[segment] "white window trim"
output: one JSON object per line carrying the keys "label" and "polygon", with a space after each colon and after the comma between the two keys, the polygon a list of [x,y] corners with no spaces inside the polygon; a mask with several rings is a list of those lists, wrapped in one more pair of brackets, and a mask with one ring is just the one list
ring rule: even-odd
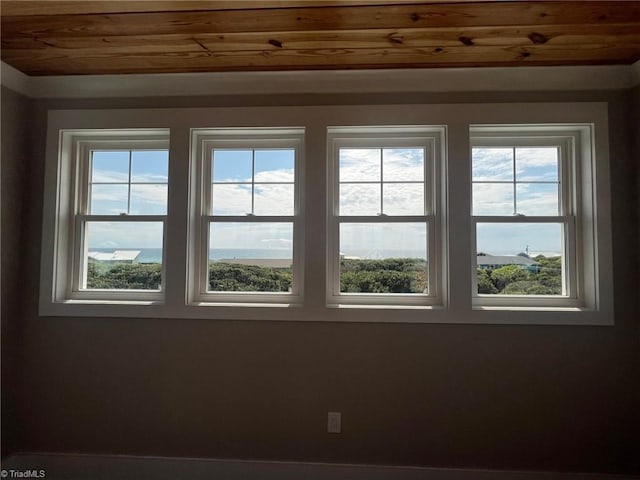
{"label": "white window trim", "polygon": [[[54,241],[56,252],[51,258],[54,275],[50,286],[52,298],[56,302],[73,301],[119,302],[160,303],[164,301],[164,281],[160,290],[107,290],[93,289],[89,290],[81,288],[86,267],[84,263],[86,245],[84,239],[84,224],[89,221],[105,221],[124,222],[147,221],[162,222],[164,237],[167,229],[166,215],[130,215],[124,216],[87,214],[89,170],[89,162],[91,151],[95,149],[121,149],[152,148],[165,149],[169,147],[168,130],[142,130],[63,130],[59,132],[60,144],[59,159],[57,208],[60,213],[57,217],[55,227],[56,237]],[[162,279],[165,276],[163,260]]]}
{"label": "white window trim", "polygon": [[[50,316],[107,317],[295,321],[555,325],[613,325],[613,290],[609,169],[608,107],[605,102],[560,103],[533,103],[335,106],[69,110],[50,110],[48,116],[41,255],[40,314]],[[593,145],[584,139],[579,147],[593,157],[592,178],[582,177],[582,189],[591,182],[598,194],[590,206],[593,216],[587,217],[583,228],[594,233],[583,240],[583,248],[595,252],[594,270],[584,272],[585,278],[595,277],[596,292],[585,292],[585,307],[520,307],[476,306],[472,304],[470,268],[472,264],[470,195],[471,171],[469,128],[473,125],[502,125],[507,124],[592,124]],[[447,195],[443,217],[443,240],[448,250],[443,262],[443,307],[342,305],[329,307],[326,299],[327,201],[327,128],[334,125],[348,125],[358,128],[374,125],[447,125],[447,137],[443,179]],[[188,265],[194,262],[189,256],[190,197],[193,193],[189,156],[193,129],[288,127],[293,125],[305,128],[305,170],[301,186],[304,191],[304,267],[305,301],[301,304],[253,304],[249,306],[234,304],[193,304],[188,297]],[[170,131],[169,203],[165,244],[166,289],[164,303],[149,301],[113,301],[67,300],[53,287],[65,262],[55,261],[68,245],[58,238],[69,200],[58,193],[69,185],[61,154],[68,150],[68,142],[61,142],[60,132],[64,130],[87,131],[123,130]]]}
{"label": "white window trim", "polygon": [[[446,245],[442,238],[442,211],[445,198],[441,182],[444,156],[443,147],[446,137],[446,126],[387,126],[385,127],[329,127],[327,131],[328,173],[327,203],[328,207],[327,276],[327,304],[333,307],[342,305],[381,306],[421,306],[425,307],[442,306],[443,302],[442,259],[447,254],[443,250]],[[396,223],[394,222],[427,224],[427,258],[429,285],[429,294],[361,294],[340,292],[340,251],[339,232],[341,223]],[[419,147],[424,149],[425,153],[424,163],[425,211],[423,215],[402,216],[398,215],[357,216],[339,215],[339,149],[344,148],[407,148]]]}
{"label": "white window trim", "polygon": [[594,251],[583,252],[583,237],[591,233],[582,229],[582,217],[593,213],[588,201],[594,194],[594,187],[589,182],[583,187],[581,183],[582,175],[592,178],[593,158],[590,152],[582,152],[577,146],[584,140],[590,144],[593,125],[473,125],[470,129],[470,147],[555,147],[559,148],[560,213],[555,216],[472,216],[472,258],[476,253],[476,229],[478,223],[558,223],[563,225],[563,273],[564,294],[556,296],[532,295],[498,295],[478,294],[475,271],[476,266],[473,262],[472,287],[473,303],[474,307],[526,307],[595,308],[594,304],[588,304],[584,289],[595,290],[593,279],[584,278],[583,270],[593,269]]}
{"label": "white window trim", "polygon": [[[189,303],[198,305],[235,304],[250,306],[257,304],[271,304],[288,306],[302,303],[304,274],[303,265],[303,240],[304,218],[302,204],[301,180],[303,176],[304,129],[298,128],[221,128],[217,129],[192,129],[191,164],[191,184],[195,186],[190,197],[190,225],[189,258],[194,259],[188,284],[188,295]],[[291,292],[286,293],[264,292],[208,292],[209,224],[215,221],[249,223],[291,222],[293,226],[293,282]],[[216,216],[210,214],[211,208],[211,170],[212,160],[210,153],[216,148],[241,148],[248,149],[271,148],[285,148],[294,150],[294,210],[291,216]]]}

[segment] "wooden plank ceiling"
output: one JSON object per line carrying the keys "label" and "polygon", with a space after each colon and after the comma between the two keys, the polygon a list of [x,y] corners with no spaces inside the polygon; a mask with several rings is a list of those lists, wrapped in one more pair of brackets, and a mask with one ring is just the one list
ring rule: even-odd
{"label": "wooden plank ceiling", "polygon": [[2,60],[28,75],[58,75],[366,68],[450,67],[459,66],[471,67],[560,65],[630,64],[640,59],[640,1],[439,1],[383,0],[323,1],[319,0],[263,1],[42,1],[8,0],[1,3]]}

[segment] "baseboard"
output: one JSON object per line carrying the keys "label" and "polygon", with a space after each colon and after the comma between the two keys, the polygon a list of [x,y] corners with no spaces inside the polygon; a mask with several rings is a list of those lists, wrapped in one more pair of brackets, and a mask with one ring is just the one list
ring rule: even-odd
{"label": "baseboard", "polygon": [[14,454],[3,461],[1,478],[43,478],[47,480],[162,480],[166,479],[213,480],[357,480],[534,480],[617,480],[633,478],[628,476],[597,474],[454,469],[410,467],[261,461],[248,461],[155,457],[38,453]]}

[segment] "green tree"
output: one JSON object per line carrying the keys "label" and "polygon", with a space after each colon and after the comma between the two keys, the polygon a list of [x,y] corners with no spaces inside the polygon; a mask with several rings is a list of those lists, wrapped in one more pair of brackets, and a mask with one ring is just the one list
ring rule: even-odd
{"label": "green tree", "polygon": [[501,292],[505,289],[505,287],[511,283],[529,279],[530,273],[524,268],[518,265],[506,265],[491,271],[491,279],[496,288]]}
{"label": "green tree", "polygon": [[556,293],[551,288],[547,287],[536,281],[529,280],[527,281],[518,281],[508,284],[502,293],[504,294],[517,295],[552,295]]}
{"label": "green tree", "polygon": [[534,279],[542,285],[549,288],[553,292],[552,294],[558,295],[562,293],[562,261],[561,257],[549,257],[539,256],[535,258],[539,265],[539,271],[534,275]]}
{"label": "green tree", "polygon": [[477,292],[480,294],[495,294],[499,293],[498,289],[494,285],[491,278],[490,271],[485,269],[478,268],[476,273],[477,277]]}

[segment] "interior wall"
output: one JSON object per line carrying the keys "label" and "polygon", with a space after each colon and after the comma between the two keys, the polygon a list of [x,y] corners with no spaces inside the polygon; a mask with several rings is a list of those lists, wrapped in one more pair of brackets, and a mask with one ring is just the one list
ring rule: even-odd
{"label": "interior wall", "polygon": [[[540,470],[630,472],[640,470],[636,449],[639,390],[638,290],[637,261],[638,227],[638,194],[632,145],[631,92],[309,95],[142,99],[38,100],[29,121],[34,133],[34,153],[29,161],[28,194],[22,195],[26,216],[24,241],[15,246],[26,272],[19,290],[23,330],[24,385],[21,391],[19,422],[24,452],[68,452],[332,462]],[[257,105],[525,102],[530,101],[609,101],[615,302],[615,327],[312,323],[170,319],[47,318],[37,316],[46,110],[62,108],[110,108]],[[343,412],[343,434],[326,434],[326,411]]]}
{"label": "interior wall", "polygon": [[29,128],[30,100],[2,86],[1,91],[1,224],[1,292],[0,305],[1,333],[0,338],[2,386],[1,391],[1,451],[2,457],[18,448],[17,442],[19,434],[18,393],[20,389],[20,357],[22,304],[17,300],[21,294],[24,259],[27,250],[22,249],[25,199],[24,192],[28,164],[30,159]]}

